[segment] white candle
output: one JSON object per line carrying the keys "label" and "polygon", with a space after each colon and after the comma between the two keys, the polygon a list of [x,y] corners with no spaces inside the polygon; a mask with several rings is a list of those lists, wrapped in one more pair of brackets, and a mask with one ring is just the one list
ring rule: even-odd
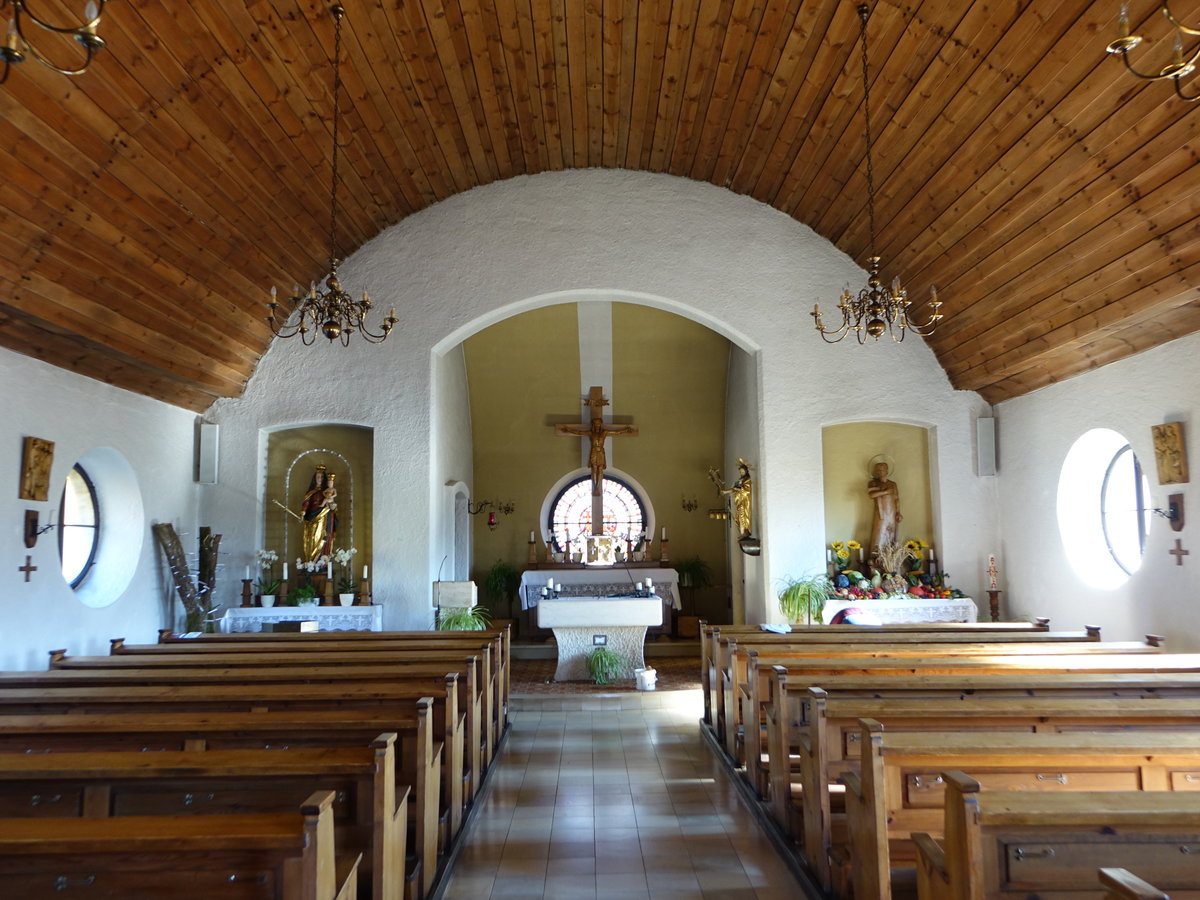
{"label": "white candle", "polygon": [[645,582],[646,590],[651,591],[653,587],[652,579],[646,577]]}
{"label": "white candle", "polygon": [[996,558],[993,554],[988,556],[988,568],[987,573],[989,577],[989,586],[991,590],[997,590],[997,580],[998,571],[996,563]]}
{"label": "white candle", "polygon": [[661,540],[667,540],[667,531],[664,525],[661,530]]}
{"label": "white candle", "polygon": [[643,583],[642,581],[638,581],[636,585],[636,589],[640,592],[643,588]]}
{"label": "white candle", "polygon": [[549,577],[547,581],[547,587],[553,589],[554,581],[553,577]]}
{"label": "white candle", "polygon": [[247,564],[245,571],[245,580],[250,580],[251,578],[250,570],[250,566]]}
{"label": "white candle", "polygon": [[327,578],[331,579],[333,575],[332,563],[331,561],[327,563]]}
{"label": "white candle", "polygon": [[363,580],[368,580],[369,576],[369,569],[368,565],[364,565],[363,570],[363,574],[362,576]]}
{"label": "white candle", "polygon": [[288,578],[289,566],[287,562],[284,562],[282,566],[282,580],[287,582]]}
{"label": "white candle", "polygon": [[534,531],[530,531],[529,536],[529,543],[534,543],[535,541],[535,535]]}

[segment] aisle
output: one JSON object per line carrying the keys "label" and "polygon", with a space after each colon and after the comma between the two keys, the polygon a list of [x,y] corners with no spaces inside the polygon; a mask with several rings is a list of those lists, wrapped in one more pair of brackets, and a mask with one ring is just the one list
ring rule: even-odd
{"label": "aisle", "polygon": [[698,734],[703,702],[699,690],[627,695],[610,698],[578,697],[514,698],[507,750],[443,897],[447,900],[483,900],[487,898],[633,900],[791,900],[800,895],[798,886],[756,825]]}

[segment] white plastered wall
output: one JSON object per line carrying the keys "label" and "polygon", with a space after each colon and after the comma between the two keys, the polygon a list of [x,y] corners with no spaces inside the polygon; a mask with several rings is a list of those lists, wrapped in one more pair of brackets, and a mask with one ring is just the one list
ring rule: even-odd
{"label": "white plastered wall", "polygon": [[821,426],[853,414],[864,419],[895,419],[896,413],[938,429],[936,466],[947,501],[936,508],[947,569],[975,570],[981,554],[996,540],[992,483],[973,474],[973,420],[987,408],[974,393],[955,392],[923,343],[823,346],[807,314],[815,301],[833,305],[845,282],[865,282],[863,270],[811,230],[768,206],[713,186],[670,176],[615,170],[573,170],[512,179],[456,195],[379,234],[341,267],[342,281],[353,292],[368,288],[379,307],[397,306],[400,324],[384,346],[302,347],[298,341],[278,341],[265,355],[242,398],[215,404],[208,416],[222,425],[221,484],[204,493],[203,517],[225,533],[228,547],[252,553],[260,529],[258,450],[261,429],[325,420],[368,425],[375,429],[375,558],[371,561],[376,601],[386,603],[385,627],[424,627],[430,620],[430,584],[446,548],[438,536],[446,531],[433,507],[447,475],[437,469],[445,451],[435,443],[452,432],[433,428],[437,416],[459,417],[438,400],[439,359],[470,334],[516,312],[550,303],[613,300],[642,302],[688,316],[724,334],[758,360],[760,525],[765,552],[758,596],[747,597],[747,622],[777,618],[770,586],[782,574],[822,567]]}
{"label": "white plastered wall", "polygon": [[[188,546],[195,545],[197,488],[193,480],[195,414],[134,394],[0,348],[0,382],[5,388],[5,413],[2,423],[5,465],[0,510],[8,537],[0,551],[0,566],[3,600],[0,604],[0,669],[45,669],[49,649],[66,648],[72,654],[108,654],[110,638],[122,636],[133,642],[154,642],[157,628],[175,624],[176,605],[162,558],[148,529],[153,522],[172,522]],[[36,509],[43,524],[53,509],[54,522],[67,475],[74,464],[90,452],[100,467],[112,464],[131,473],[137,490],[116,489],[104,476],[96,477],[103,513],[120,513],[126,524],[105,533],[106,550],[118,556],[117,571],[97,569],[85,586],[101,586],[83,604],[60,575],[56,531],[41,535],[34,549],[24,547],[23,529],[25,509]],[[56,443],[47,502],[17,499],[23,437],[41,437]],[[19,569],[28,554],[36,570],[27,584]]]}
{"label": "white plastered wall", "polygon": [[[1058,482],[1064,460],[1073,443],[1088,430],[1108,427],[1127,437],[1149,478],[1154,506],[1165,507],[1168,493],[1185,494],[1185,514],[1194,522],[1200,521],[1200,500],[1190,485],[1158,485],[1150,427],[1169,421],[1183,421],[1194,483],[1199,475],[1194,426],[1200,406],[1200,336],[1190,336],[997,406],[1000,507],[1003,541],[998,550],[1001,586],[1010,612],[1049,615],[1060,628],[1077,628],[1086,623],[1102,625],[1105,638],[1131,640],[1150,632],[1170,636],[1169,650],[1200,651],[1200,619],[1197,615],[1199,547],[1192,546],[1195,524],[1174,533],[1164,519],[1154,517],[1141,569],[1119,588],[1102,590],[1087,586],[1076,574],[1064,556],[1056,512]],[[1178,537],[1191,552],[1180,567],[1167,552]]]}

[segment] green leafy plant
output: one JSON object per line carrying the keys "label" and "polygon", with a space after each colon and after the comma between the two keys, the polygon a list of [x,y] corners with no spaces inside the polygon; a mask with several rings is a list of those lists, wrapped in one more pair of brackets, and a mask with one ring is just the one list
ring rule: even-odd
{"label": "green leafy plant", "polygon": [[505,618],[511,609],[513,600],[516,596],[521,582],[521,572],[503,559],[497,559],[492,565],[487,574],[484,581],[484,591],[491,602],[492,609],[503,613]]}
{"label": "green leafy plant", "polygon": [[825,604],[834,592],[833,584],[826,575],[820,574],[796,578],[789,577],[784,579],[777,595],[780,609],[789,622],[795,623],[819,621]]}
{"label": "green leafy plant", "polygon": [[694,556],[675,562],[672,566],[679,575],[679,583],[680,587],[705,588],[712,585],[712,572],[707,563],[698,556]]}
{"label": "green leafy plant", "polygon": [[261,578],[255,585],[255,590],[258,595],[275,595],[280,587],[281,581],[277,579]]}
{"label": "green leafy plant", "polygon": [[489,623],[489,616],[486,610],[480,607],[450,607],[438,610],[437,630],[450,631],[478,631],[485,630]]}
{"label": "green leafy plant", "polygon": [[611,683],[617,679],[621,666],[621,657],[614,651],[604,646],[597,646],[587,657],[588,669],[594,683],[602,685]]}
{"label": "green leafy plant", "polygon": [[339,593],[352,593],[356,591],[356,585],[352,578],[345,576],[339,579],[337,587]]}
{"label": "green leafy plant", "polygon": [[316,600],[318,596],[316,588],[310,584],[306,584],[298,587],[289,593],[287,600],[288,605],[295,606],[307,604]]}

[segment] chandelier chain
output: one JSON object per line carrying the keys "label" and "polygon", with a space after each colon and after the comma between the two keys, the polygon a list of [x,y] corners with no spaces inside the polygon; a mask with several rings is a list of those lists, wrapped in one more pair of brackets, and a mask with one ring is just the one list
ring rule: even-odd
{"label": "chandelier chain", "polygon": [[869,237],[869,257],[875,257],[876,229],[875,198],[875,184],[873,162],[873,136],[871,128],[870,99],[870,87],[867,36],[867,22],[869,15],[869,7],[862,5],[858,7],[861,32],[861,57],[864,89],[863,104],[865,126],[866,162],[866,171],[868,195]]}
{"label": "chandelier chain", "polygon": [[[332,156],[332,176],[330,188],[330,226],[329,241],[332,260],[340,260],[336,235],[337,213],[337,191],[339,179],[339,134],[341,79],[340,72],[341,37],[342,21],[344,10],[339,6],[333,6],[333,13],[335,20],[334,56],[333,110],[332,135],[333,139]],[[337,264],[331,261],[331,265]]]}

